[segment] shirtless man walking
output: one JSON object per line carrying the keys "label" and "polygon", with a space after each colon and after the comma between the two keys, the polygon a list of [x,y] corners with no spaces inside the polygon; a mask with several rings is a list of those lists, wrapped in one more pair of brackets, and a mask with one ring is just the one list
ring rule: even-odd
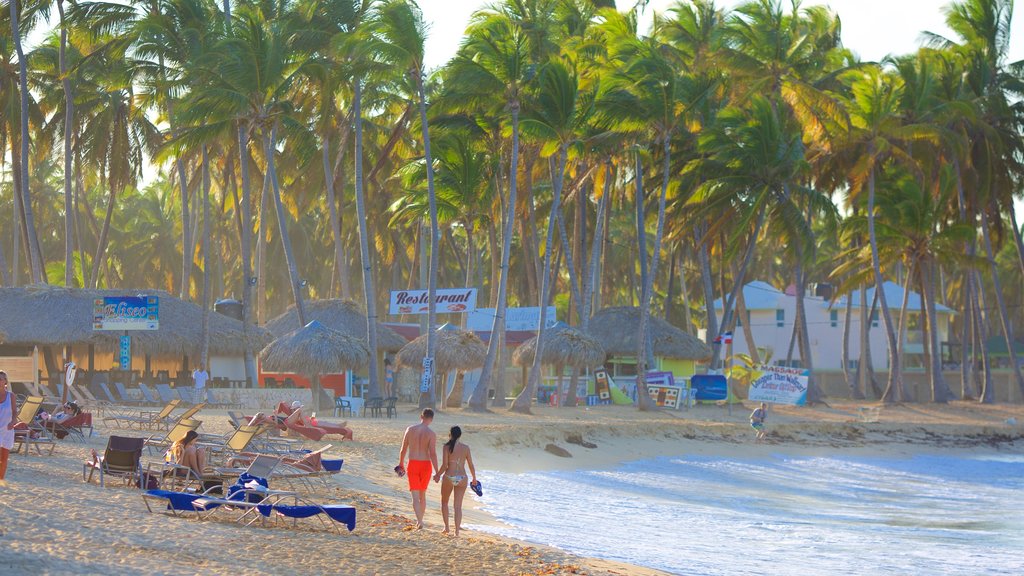
{"label": "shirtless man walking", "polygon": [[[421,420],[419,424],[408,427],[403,438],[398,466],[395,471],[406,471],[412,498],[413,507],[416,517],[416,529],[422,529],[426,503],[425,493],[432,475],[438,468],[436,449],[436,435],[430,428],[434,415],[433,409],[425,408],[421,414]],[[409,457],[408,468],[404,467],[407,452]]]}

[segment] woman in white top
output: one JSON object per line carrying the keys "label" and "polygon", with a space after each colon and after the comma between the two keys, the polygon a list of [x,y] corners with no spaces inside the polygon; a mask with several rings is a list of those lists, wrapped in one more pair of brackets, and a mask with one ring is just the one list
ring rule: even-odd
{"label": "woman in white top", "polygon": [[[477,481],[476,474],[469,446],[459,442],[462,432],[460,426],[452,426],[450,430],[450,440],[443,445],[443,462],[434,477],[435,484],[443,477],[442,488],[442,514],[445,527],[442,533],[449,534],[449,499],[454,491],[455,499],[454,506],[455,536],[459,535],[461,527],[462,513],[462,504],[468,485]],[[473,481],[467,481],[466,464]]]}
{"label": "woman in white top", "polygon": [[8,375],[0,369],[0,485],[5,485],[4,481],[10,452],[13,447],[15,434],[14,427],[17,422],[17,409],[14,394],[9,391]]}

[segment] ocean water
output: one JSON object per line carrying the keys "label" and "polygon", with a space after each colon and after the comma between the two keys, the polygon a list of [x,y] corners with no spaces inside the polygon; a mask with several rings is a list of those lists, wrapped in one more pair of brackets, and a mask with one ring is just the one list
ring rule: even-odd
{"label": "ocean water", "polygon": [[697,575],[833,574],[954,575],[1024,574],[1024,455],[951,456],[927,455],[899,458],[831,456],[807,457],[771,455],[750,460],[694,456],[628,462],[610,470],[562,471],[520,474],[488,473],[481,475],[485,490],[482,507],[500,520],[501,526],[467,526],[561,549],[575,554],[625,562],[678,574]]}

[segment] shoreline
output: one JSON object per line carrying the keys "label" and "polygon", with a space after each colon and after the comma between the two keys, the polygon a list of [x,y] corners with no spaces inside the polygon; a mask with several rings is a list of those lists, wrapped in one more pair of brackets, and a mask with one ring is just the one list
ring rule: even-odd
{"label": "shoreline", "polygon": [[[417,420],[418,409],[406,404],[394,420],[350,418],[356,442],[334,442],[328,453],[345,457],[344,467],[327,488],[317,489],[314,500],[354,504],[360,514],[355,532],[340,535],[283,528],[245,528],[222,521],[198,521],[147,513],[137,490],[82,483],[81,462],[92,446],[101,451],[112,431],[101,427],[86,444],[61,441],[52,457],[12,455],[8,488],[0,488],[0,533],[11,555],[0,561],[0,570],[12,574],[74,570],[79,573],[229,573],[244,570],[251,574],[329,571],[353,558],[360,568],[352,574],[407,574],[406,558],[416,557],[420,574],[478,574],[472,567],[487,566],[499,572],[520,574],[663,575],[657,570],[575,555],[556,548],[470,530],[457,540],[440,535],[439,488],[428,489],[427,530],[414,532],[406,482],[393,474],[403,429]],[[531,416],[500,411],[477,414],[456,409],[437,412],[433,427],[441,445],[453,423],[462,426],[486,491],[488,470],[517,473],[553,470],[610,468],[628,461],[691,454],[737,458],[784,453],[804,455],[831,453],[903,456],[929,452],[1024,453],[1024,426],[1005,424],[1010,417],[1024,422],[1024,406],[934,405],[886,406],[879,409],[879,422],[858,422],[857,402],[838,402],[814,408],[773,408],[768,419],[769,442],[754,444],[745,407],[702,406],[686,411],[641,413],[630,407],[536,408]],[[464,524],[499,524],[472,495],[466,499]],[[215,433],[229,429],[224,411],[202,411],[203,430]],[[543,450],[549,442],[570,451],[572,458],[561,458]],[[570,433],[598,446],[591,449],[565,442]],[[181,555],[178,546],[198,541],[193,557]],[[238,558],[224,557],[225,546],[239,551]]]}

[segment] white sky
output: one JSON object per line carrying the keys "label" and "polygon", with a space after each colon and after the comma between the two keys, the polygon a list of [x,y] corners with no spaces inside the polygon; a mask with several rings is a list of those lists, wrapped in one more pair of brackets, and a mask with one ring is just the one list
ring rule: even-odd
{"label": "white sky", "polygon": [[[803,6],[828,5],[837,13],[842,23],[842,38],[844,45],[866,61],[877,61],[890,54],[898,55],[912,52],[920,46],[920,37],[922,30],[949,36],[951,31],[945,26],[942,8],[949,3],[945,0],[804,0]],[[454,55],[471,14],[477,10],[491,4],[491,0],[419,0],[419,4],[430,27],[425,57],[428,69],[440,67]],[[1009,61],[1024,60],[1024,17],[1019,10],[1014,15]],[[674,0],[650,0],[644,15],[645,27],[649,25],[653,11],[662,12],[675,3]],[[635,0],[616,0],[617,7],[621,10],[631,7]],[[1024,201],[1017,201],[1017,214],[1024,221]],[[732,7],[740,3],[735,0],[719,0],[718,5]]]}

